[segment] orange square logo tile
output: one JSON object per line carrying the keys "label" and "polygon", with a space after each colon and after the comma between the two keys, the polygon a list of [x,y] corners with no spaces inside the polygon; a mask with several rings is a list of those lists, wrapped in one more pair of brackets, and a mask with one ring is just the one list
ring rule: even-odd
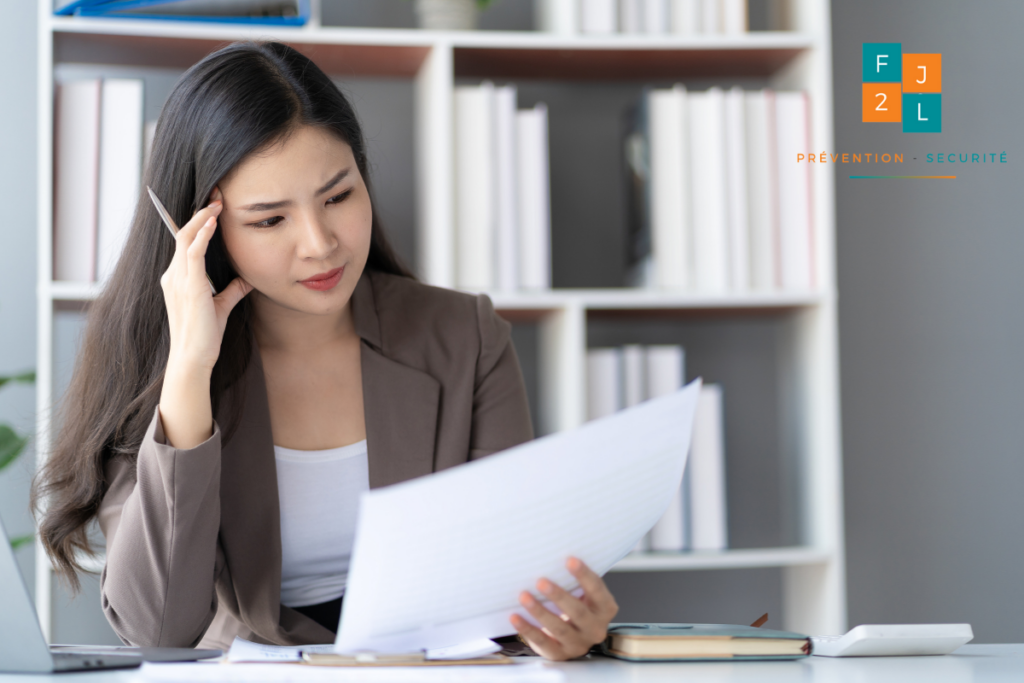
{"label": "orange square logo tile", "polygon": [[899,82],[894,83],[866,82],[862,85],[862,122],[900,122],[902,118],[902,107],[901,86]]}
{"label": "orange square logo tile", "polygon": [[942,73],[941,54],[902,54],[903,82],[903,92],[914,93],[940,93],[942,89]]}

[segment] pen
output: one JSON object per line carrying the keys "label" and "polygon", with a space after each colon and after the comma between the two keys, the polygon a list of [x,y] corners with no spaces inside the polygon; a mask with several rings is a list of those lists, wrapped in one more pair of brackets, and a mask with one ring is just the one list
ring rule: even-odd
{"label": "pen", "polygon": [[[167,210],[152,189],[147,184],[147,190],[152,201],[158,213],[170,232],[172,237],[176,237],[179,229]],[[213,295],[217,294],[214,284],[208,274],[206,274]]]}

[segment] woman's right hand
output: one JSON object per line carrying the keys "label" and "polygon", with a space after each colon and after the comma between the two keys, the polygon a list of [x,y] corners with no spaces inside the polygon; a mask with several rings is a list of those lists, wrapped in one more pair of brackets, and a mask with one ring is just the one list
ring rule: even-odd
{"label": "woman's right hand", "polygon": [[216,296],[212,295],[205,268],[205,253],[217,226],[217,219],[222,209],[219,188],[210,196],[214,201],[198,212],[177,232],[175,252],[170,265],[161,277],[170,333],[170,350],[160,401],[160,411],[165,434],[169,443],[178,448],[191,448],[206,440],[212,433],[212,410],[209,393],[211,373],[219,355],[222,338],[230,312],[253,288],[238,277]]}

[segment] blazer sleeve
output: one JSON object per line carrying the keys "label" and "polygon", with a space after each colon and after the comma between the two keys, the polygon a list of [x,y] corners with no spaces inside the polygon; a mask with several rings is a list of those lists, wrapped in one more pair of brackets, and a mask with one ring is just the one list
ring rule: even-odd
{"label": "blazer sleeve", "polygon": [[480,338],[480,351],[476,369],[471,432],[470,459],[474,460],[531,440],[534,435],[525,385],[518,359],[511,337],[511,324],[496,313],[488,296],[482,294],[477,296],[476,307]]}
{"label": "blazer sleeve", "polygon": [[107,544],[106,564],[101,575],[101,599],[104,612],[115,632],[125,643],[136,646],[193,647],[199,642],[216,613],[215,577],[225,564],[218,543],[220,512],[221,433],[215,422],[213,436],[193,449],[177,449],[167,444],[157,407],[134,464],[124,458],[114,458],[105,465],[108,487],[97,516]]}

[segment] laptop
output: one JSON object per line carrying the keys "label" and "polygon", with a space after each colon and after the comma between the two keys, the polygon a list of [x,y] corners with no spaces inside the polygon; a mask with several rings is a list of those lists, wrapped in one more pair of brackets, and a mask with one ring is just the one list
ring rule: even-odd
{"label": "laptop", "polygon": [[39,626],[34,607],[19,570],[3,524],[0,519],[0,606],[0,669],[0,673],[50,673],[68,671],[82,671],[139,667],[143,661],[191,661],[221,656],[221,650],[197,650],[189,648],[138,648],[119,646],[48,646]]}

